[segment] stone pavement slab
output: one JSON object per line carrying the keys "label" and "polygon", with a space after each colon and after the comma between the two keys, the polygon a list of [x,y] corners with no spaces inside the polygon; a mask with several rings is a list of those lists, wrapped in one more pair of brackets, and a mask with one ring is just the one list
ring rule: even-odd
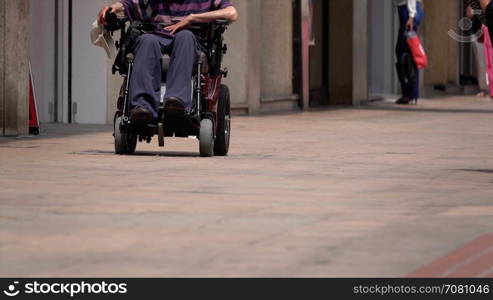
{"label": "stone pavement slab", "polygon": [[[493,101],[485,98],[454,97],[424,100],[417,106],[399,107],[383,102],[357,108],[334,108],[309,112],[234,118],[231,154],[225,158],[199,158],[196,140],[168,140],[164,150],[157,147],[157,143],[139,146],[137,154],[132,156],[114,156],[111,126],[46,125],[40,138],[0,139],[0,277],[37,276],[142,276],[283,276],[353,276],[360,277],[405,276],[437,264],[437,260],[450,255],[478,239],[493,233]],[[470,253],[471,276],[484,276],[493,273],[493,265],[487,253]],[[473,265],[476,256],[484,263],[480,270]],[[457,266],[450,265],[449,271],[459,270]]]}

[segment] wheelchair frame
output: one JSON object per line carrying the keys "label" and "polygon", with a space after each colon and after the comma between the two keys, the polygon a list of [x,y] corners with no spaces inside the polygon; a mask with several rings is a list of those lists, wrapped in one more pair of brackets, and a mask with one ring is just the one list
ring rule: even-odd
{"label": "wheelchair frame", "polygon": [[[200,153],[201,157],[226,156],[229,151],[231,127],[231,106],[229,88],[221,82],[228,74],[228,69],[221,66],[223,57],[227,52],[227,46],[224,42],[223,35],[230,22],[222,19],[209,24],[192,24],[190,31],[208,29],[208,38],[205,56],[199,54],[192,79],[193,106],[191,113],[182,116],[168,115],[162,102],[159,108],[157,122],[153,124],[140,125],[132,124],[129,117],[130,107],[129,92],[134,60],[134,53],[127,53],[125,41],[127,34],[126,20],[116,16],[112,11],[106,15],[107,29],[112,32],[120,30],[121,34],[120,40],[117,44],[117,48],[120,52],[116,59],[112,69],[113,73],[119,72],[124,79],[114,119],[115,154],[134,154],[137,146],[137,141],[150,143],[155,135],[157,135],[160,148],[165,146],[165,137],[181,137],[186,138],[191,136],[198,137],[200,144]],[[126,70],[122,70],[121,65],[125,66]]]}

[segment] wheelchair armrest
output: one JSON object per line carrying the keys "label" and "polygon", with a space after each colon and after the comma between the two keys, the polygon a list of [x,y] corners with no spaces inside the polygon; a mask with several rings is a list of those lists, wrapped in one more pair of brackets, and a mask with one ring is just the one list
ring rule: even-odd
{"label": "wheelchair armrest", "polygon": [[188,29],[193,30],[202,30],[212,25],[221,26],[225,27],[231,25],[231,21],[224,19],[219,19],[215,21],[210,23],[194,23],[189,26]]}
{"label": "wheelchair armrest", "polygon": [[215,21],[215,24],[219,26],[226,26],[231,25],[231,21],[224,19],[219,19]]}
{"label": "wheelchair armrest", "polygon": [[199,30],[204,30],[204,29],[209,27],[211,25],[207,23],[194,23],[190,25],[187,29],[194,31],[194,30],[198,31]]}

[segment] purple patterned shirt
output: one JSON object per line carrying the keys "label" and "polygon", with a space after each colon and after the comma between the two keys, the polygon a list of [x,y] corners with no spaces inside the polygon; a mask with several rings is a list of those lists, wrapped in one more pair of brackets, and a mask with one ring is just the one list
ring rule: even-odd
{"label": "purple patterned shirt", "polygon": [[[230,0],[120,0],[125,9],[126,16],[132,21],[137,21],[164,24],[170,24],[182,20],[190,14],[198,14],[208,12],[233,6]],[[156,32],[167,36],[172,37],[170,33],[162,28],[160,28]]]}

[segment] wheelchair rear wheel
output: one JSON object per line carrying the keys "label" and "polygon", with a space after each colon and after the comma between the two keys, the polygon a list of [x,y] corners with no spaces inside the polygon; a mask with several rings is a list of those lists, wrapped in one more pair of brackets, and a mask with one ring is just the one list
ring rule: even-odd
{"label": "wheelchair rear wheel", "polygon": [[203,157],[212,157],[214,154],[214,134],[213,130],[214,128],[212,120],[211,120],[207,118],[201,121],[200,128],[200,155]]}
{"label": "wheelchair rear wheel", "polygon": [[122,116],[117,116],[115,119],[114,127],[115,149],[115,153],[121,155],[132,154],[135,152],[137,144],[137,136],[132,135],[129,131],[121,127]]}
{"label": "wheelchair rear wheel", "polygon": [[231,124],[231,112],[230,95],[229,88],[225,85],[221,85],[221,91],[218,106],[217,127],[216,140],[214,146],[214,151],[215,155],[222,156],[226,156],[229,151],[230,142]]}

